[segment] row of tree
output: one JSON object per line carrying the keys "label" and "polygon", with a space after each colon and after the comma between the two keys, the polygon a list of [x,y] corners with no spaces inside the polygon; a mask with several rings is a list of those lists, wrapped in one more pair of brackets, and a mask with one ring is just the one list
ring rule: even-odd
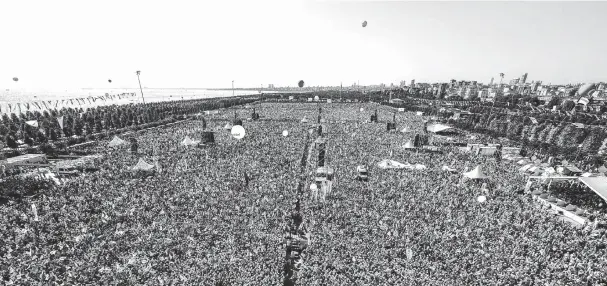
{"label": "row of tree", "polygon": [[80,108],[65,108],[31,112],[2,114],[0,124],[0,136],[4,136],[7,147],[16,148],[18,139],[29,145],[45,143],[49,140],[55,141],[61,138],[99,133],[106,131],[115,130],[157,122],[176,116],[197,113],[204,111],[251,103],[260,98],[246,95],[245,97],[231,98],[193,100],[139,104],[100,106],[100,107],[84,109]]}
{"label": "row of tree", "polygon": [[421,111],[428,115],[437,116],[440,120],[457,128],[487,135],[496,138],[507,138],[519,143],[524,148],[531,151],[536,151],[542,154],[598,164],[605,161],[607,153],[607,132],[604,128],[599,126],[577,125],[570,122],[554,120],[539,116],[535,122],[528,116],[516,113],[512,114],[492,112],[484,107],[475,107],[477,112],[454,119],[454,112],[441,112],[435,107],[419,105],[401,104],[387,104],[394,107],[401,107],[409,111]]}

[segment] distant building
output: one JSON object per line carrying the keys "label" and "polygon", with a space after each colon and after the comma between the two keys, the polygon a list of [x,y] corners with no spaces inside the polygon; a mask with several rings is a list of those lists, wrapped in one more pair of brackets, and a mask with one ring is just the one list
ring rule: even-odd
{"label": "distant building", "polygon": [[268,89],[274,89],[275,88],[274,84],[268,84]]}
{"label": "distant building", "polygon": [[492,77],[489,85],[492,86],[494,82],[494,78]]}
{"label": "distant building", "polygon": [[447,85],[446,83],[443,83],[439,84],[437,91],[437,95],[439,95],[440,96],[445,94],[446,93]]}
{"label": "distant building", "polygon": [[411,87],[415,87],[415,79],[412,79],[411,82],[410,86],[411,84]]}
{"label": "distant building", "polygon": [[519,82],[519,78],[515,78],[517,79],[513,79],[510,81],[510,85],[517,85]]}
{"label": "distant building", "polygon": [[519,83],[521,84],[525,84],[527,79],[528,73],[523,74],[520,78]]}

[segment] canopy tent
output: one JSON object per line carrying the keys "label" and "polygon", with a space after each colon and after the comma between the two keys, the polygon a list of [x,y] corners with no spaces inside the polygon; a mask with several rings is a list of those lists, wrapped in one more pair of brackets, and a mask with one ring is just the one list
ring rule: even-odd
{"label": "canopy tent", "polygon": [[451,168],[445,165],[442,167],[442,168],[443,171],[454,172],[458,171],[454,168]]}
{"label": "canopy tent", "polygon": [[519,171],[524,172],[525,172],[533,166],[532,164],[528,164],[526,165],[522,166],[524,167],[519,168]]}
{"label": "canopy tent", "polygon": [[139,170],[146,171],[151,171],[153,168],[154,170],[155,165],[149,164],[142,159],[144,158],[140,158],[138,162],[131,170],[135,171]]}
{"label": "canopy tent", "polygon": [[477,150],[477,155],[492,156],[497,152],[497,148],[495,147],[479,147],[478,152]]}
{"label": "canopy tent", "polygon": [[22,155],[14,157],[9,158],[5,160],[0,161],[0,165],[3,165],[7,167],[5,168],[9,168],[18,166],[22,164],[43,164],[47,162],[47,158],[45,154],[24,154],[26,155]]}
{"label": "canopy tent", "polygon": [[109,147],[115,147],[127,144],[127,142],[126,141],[122,139],[117,136],[113,136],[115,137],[109,142]]}
{"label": "canopy tent", "polygon": [[181,143],[181,145],[188,146],[190,146],[197,145],[200,141],[191,140],[188,135],[187,137],[186,135],[186,137]]}
{"label": "canopy tent", "polygon": [[443,132],[447,130],[452,129],[452,127],[442,124],[432,124],[427,127],[427,131],[435,133]]}
{"label": "canopy tent", "polygon": [[604,200],[607,201],[607,177],[582,177],[578,179],[582,182],[592,190]]}
{"label": "canopy tent", "polygon": [[529,173],[537,175],[541,174],[543,171],[543,169],[539,166],[533,166],[526,171],[528,173]]}
{"label": "canopy tent", "polygon": [[471,171],[462,174],[466,177],[472,179],[483,179],[488,178],[482,171],[480,166],[477,166],[476,168]]}
{"label": "canopy tent", "polygon": [[402,147],[405,149],[415,149],[415,147],[411,139]]}
{"label": "canopy tent", "polygon": [[551,182],[554,181],[565,181],[574,179],[574,180],[579,178],[580,177],[563,176],[556,174],[548,176],[531,176],[530,175],[529,180],[531,180],[535,179],[540,180],[545,183]]}
{"label": "canopy tent", "polygon": [[410,166],[410,164],[405,164],[395,161],[387,159],[384,159],[378,163],[378,167],[382,169],[402,169],[408,167],[406,166]]}
{"label": "canopy tent", "polygon": [[229,123],[227,123],[224,127],[225,130],[231,130],[232,129],[232,125]]}
{"label": "canopy tent", "polygon": [[578,174],[582,174],[583,172],[583,171],[576,167],[571,165],[566,165],[568,166],[559,166],[558,165],[557,170],[560,174],[567,175]]}

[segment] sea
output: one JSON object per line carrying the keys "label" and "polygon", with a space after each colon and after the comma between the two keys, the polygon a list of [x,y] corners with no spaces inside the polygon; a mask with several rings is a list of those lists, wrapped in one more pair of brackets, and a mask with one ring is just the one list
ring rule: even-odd
{"label": "sea", "polygon": [[[139,88],[122,89],[86,88],[87,89],[68,90],[57,92],[47,92],[20,90],[4,90],[0,92],[0,103],[1,113],[15,113],[19,112],[17,103],[20,103],[21,112],[27,111],[27,103],[30,107],[29,111],[41,111],[46,109],[42,101],[46,102],[46,106],[54,108],[68,107],[77,108],[84,108],[115,104],[120,105],[133,103],[150,102],[156,102],[224,97],[240,96],[247,95],[260,95],[260,90],[224,90],[173,88],[143,88],[143,97],[142,92]],[[108,94],[112,95],[129,94],[136,94],[133,96],[128,96],[105,101],[98,99],[89,103],[88,98],[94,98]],[[73,100],[70,104],[70,99],[75,99],[78,98],[85,98],[84,103]],[[264,93],[277,93],[274,91],[261,91]]]}

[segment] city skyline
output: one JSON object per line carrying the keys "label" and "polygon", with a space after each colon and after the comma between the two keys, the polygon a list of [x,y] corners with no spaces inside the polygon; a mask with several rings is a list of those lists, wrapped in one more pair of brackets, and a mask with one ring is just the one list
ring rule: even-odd
{"label": "city skyline", "polygon": [[[601,36],[601,27],[607,26],[607,18],[600,16],[607,6],[605,2],[579,3],[509,2],[351,2],[273,1],[187,4],[179,1],[169,6],[153,1],[81,3],[74,1],[60,1],[52,3],[38,2],[36,11],[31,9],[32,3],[2,2],[0,9],[13,12],[0,18],[7,45],[0,46],[0,89],[38,89],[59,90],[81,88],[137,88],[136,70],[141,70],[142,85],[153,88],[229,88],[233,79],[236,87],[256,88],[261,85],[294,86],[302,79],[310,86],[331,86],[360,81],[360,85],[396,84],[403,80],[421,82],[448,82],[453,78],[488,83],[492,77],[499,83],[499,73],[505,73],[504,84],[528,72],[527,82],[538,81],[556,84],[571,84],[607,81],[607,57],[601,56],[607,48],[607,42]],[[360,23],[364,21],[369,23],[364,29]]]}

